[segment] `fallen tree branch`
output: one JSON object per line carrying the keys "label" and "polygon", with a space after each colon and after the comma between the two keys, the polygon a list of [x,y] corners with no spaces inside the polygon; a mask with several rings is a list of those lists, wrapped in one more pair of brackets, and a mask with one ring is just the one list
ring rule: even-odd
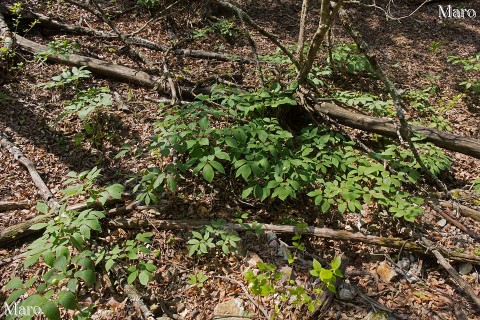
{"label": "fallen tree branch", "polygon": [[[91,72],[101,76],[109,77],[124,82],[142,86],[148,88],[154,88],[163,94],[167,94],[167,90],[163,87],[158,87],[164,82],[162,78],[145,72],[116,64],[93,58],[70,53],[68,56],[52,54],[46,59],[67,65],[76,66],[86,66]],[[16,35],[18,45],[25,50],[35,54],[46,51],[49,49],[45,46]],[[197,87],[190,85],[182,85],[183,91],[182,93],[189,96],[201,93],[208,94],[210,93],[210,88]]]}
{"label": "fallen tree branch", "polygon": [[452,201],[440,201],[439,203],[441,207],[448,208],[454,210],[456,210],[462,215],[473,219],[477,221],[480,221],[480,211],[467,207],[467,206],[451,202]]}
{"label": "fallen tree branch", "polygon": [[4,148],[20,163],[25,166],[29,173],[35,185],[38,189],[39,193],[46,202],[51,206],[55,203],[54,198],[52,193],[43,180],[36,169],[34,163],[25,156],[14,144],[7,140],[6,136],[0,136],[0,146]]}
{"label": "fallen tree branch", "polygon": [[453,225],[464,232],[472,238],[478,242],[480,242],[480,236],[472,230],[468,228],[463,224],[457,220],[447,213],[443,212],[442,208],[436,204],[432,204],[436,212],[451,224]]}
{"label": "fallen tree branch", "polygon": [[[119,35],[110,31],[97,30],[81,26],[69,25],[61,22],[43,14],[30,11],[26,11],[22,13],[22,19],[36,20],[40,22],[40,24],[71,33],[79,35],[83,35],[106,39],[119,39]],[[236,61],[249,64],[254,63],[254,61],[248,58],[232,54],[220,53],[208,51],[182,48],[171,48],[171,53],[178,56],[182,56],[200,59],[206,59],[222,61]],[[169,50],[168,46],[161,44],[157,44],[147,39],[126,35],[131,44],[149,49],[151,50],[165,52]],[[8,11],[7,7],[0,4],[0,11],[7,15]]]}
{"label": "fallen tree branch", "polygon": [[459,285],[470,297],[476,304],[479,309],[480,307],[480,298],[473,289],[467,281],[462,278],[462,277],[451,265],[443,256],[439,249],[435,249],[432,243],[426,238],[421,238],[422,242],[432,253],[436,257],[438,262],[450,275]]}
{"label": "fallen tree branch", "polygon": [[291,52],[284,46],[280,42],[277,37],[264,29],[254,22],[246,12],[231,3],[226,1],[222,1],[216,0],[214,3],[224,9],[234,14],[239,17],[247,24],[257,31],[262,35],[268,39],[280,49],[290,60],[296,67],[298,69],[300,69],[300,66],[297,60]]}
{"label": "fallen tree branch", "polygon": [[22,209],[28,209],[32,207],[33,203],[29,201],[15,202],[3,201],[1,202],[0,203],[0,212]]}
{"label": "fallen tree branch", "polygon": [[[307,227],[306,229],[301,229],[294,226],[284,225],[263,224],[261,229],[265,231],[271,231],[275,233],[281,233],[292,234],[296,233],[323,238],[344,241],[362,242],[367,244],[406,250],[420,254],[427,255],[432,255],[419,244],[399,238],[389,238],[350,232],[342,230],[335,230],[328,228]],[[127,229],[135,229],[145,227],[149,228],[153,226],[158,229],[166,230],[185,229],[197,229],[201,228],[210,222],[206,220],[153,220],[115,219],[108,222],[109,225]],[[480,265],[480,257],[443,249],[442,253],[453,261],[464,262]],[[250,230],[244,225],[228,223],[222,227],[240,232]]]}
{"label": "fallen tree branch", "polygon": [[[397,131],[398,123],[391,119],[381,118],[358,114],[330,103],[320,103],[315,106],[315,112],[327,115],[341,124],[353,128],[394,138],[398,138]],[[439,147],[452,151],[458,152],[480,159],[480,141],[475,139],[466,137],[429,128],[412,125],[411,128],[412,132],[420,135],[424,137],[424,141],[432,143]]]}

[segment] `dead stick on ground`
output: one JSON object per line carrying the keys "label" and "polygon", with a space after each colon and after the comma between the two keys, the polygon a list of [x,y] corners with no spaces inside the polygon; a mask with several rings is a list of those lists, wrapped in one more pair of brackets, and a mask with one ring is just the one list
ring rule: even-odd
{"label": "dead stick on ground", "polygon": [[0,146],[4,147],[17,161],[26,167],[30,174],[35,185],[38,189],[39,193],[42,197],[52,208],[55,203],[53,195],[39,174],[35,167],[34,163],[25,156],[14,144],[7,140],[6,136],[0,136]]}
{"label": "dead stick on ground", "polygon": [[253,298],[249,293],[245,286],[240,282],[234,279],[222,276],[215,276],[215,278],[217,278],[225,280],[233,283],[239,286],[241,286],[240,287],[247,297],[258,310],[264,315],[266,319],[270,319],[269,315],[268,314],[265,309],[260,306]]}
{"label": "dead stick on ground", "polygon": [[442,211],[444,210],[439,206],[435,204],[432,204],[436,212],[441,215],[444,219],[464,232],[472,238],[478,242],[480,241],[480,236],[476,233],[457,220],[456,220],[448,214]]}
{"label": "dead stick on ground", "polygon": [[459,204],[448,201],[440,201],[439,203],[441,207],[448,208],[453,210],[457,210],[462,216],[468,217],[480,222],[480,211],[471,208],[464,205]]}
{"label": "dead stick on ground", "polygon": [[437,259],[438,262],[450,275],[460,286],[470,297],[476,304],[480,309],[480,297],[476,294],[474,290],[467,281],[462,278],[462,277],[451,265],[443,256],[438,249],[435,249],[432,243],[426,238],[421,238],[423,243],[433,254]]}
{"label": "dead stick on ground", "polygon": [[[295,226],[264,224],[261,229],[265,231],[271,231],[275,233],[293,234],[296,233],[340,241],[347,241],[360,242],[372,245],[401,249],[425,255],[433,255],[426,251],[424,247],[415,242],[409,241],[399,238],[389,238],[350,232],[343,230],[335,230],[328,228],[307,227],[306,229],[300,229]],[[108,221],[108,225],[128,229],[135,229],[143,227],[150,227],[153,225],[158,229],[166,230],[187,229],[197,229],[201,228],[210,222],[206,220],[151,220],[149,221],[137,219],[113,219]],[[462,262],[469,262],[473,264],[480,265],[480,257],[443,249],[442,253],[452,260]],[[227,223],[223,227],[240,232],[250,230],[246,226],[232,223]]]}
{"label": "dead stick on ground", "polygon": [[29,201],[16,202],[2,201],[4,202],[0,202],[0,212],[22,209],[29,209],[31,206],[32,208],[33,203]]}
{"label": "dead stick on ground", "polygon": [[123,289],[125,293],[132,302],[136,310],[143,315],[144,319],[149,320],[153,320],[156,318],[153,314],[145,304],[142,299],[141,295],[135,287],[135,286],[128,284],[124,270],[118,266],[115,266],[112,270]]}

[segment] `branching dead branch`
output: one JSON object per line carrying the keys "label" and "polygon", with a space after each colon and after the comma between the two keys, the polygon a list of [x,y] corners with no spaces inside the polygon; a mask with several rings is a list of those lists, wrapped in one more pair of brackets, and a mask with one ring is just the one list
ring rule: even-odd
{"label": "branching dead branch", "polygon": [[291,52],[279,41],[277,37],[269,32],[262,28],[252,20],[246,12],[232,4],[226,1],[216,1],[215,3],[227,10],[240,17],[249,25],[276,45],[290,60],[299,70],[300,66],[297,60]]}
{"label": "branching dead branch", "polygon": [[432,253],[436,257],[438,262],[450,275],[469,296],[476,304],[479,309],[480,307],[480,298],[475,291],[467,281],[463,279],[461,275],[457,272],[445,258],[438,248],[437,250],[432,243],[432,242],[425,238],[421,238],[422,242]]}
{"label": "branching dead branch", "polygon": [[0,134],[0,146],[4,148],[20,163],[25,166],[29,173],[42,198],[52,207],[55,203],[54,197],[50,190],[47,186],[38,172],[35,167],[34,163],[23,154],[21,150],[17,148],[14,144],[9,141],[6,136]]}
{"label": "branching dead branch", "polygon": [[428,169],[422,160],[412,140],[412,130],[408,122],[405,117],[405,102],[402,97],[401,93],[383,70],[376,58],[371,52],[370,47],[364,40],[359,32],[354,26],[346,11],[342,9],[339,14],[342,25],[355,42],[358,48],[364,55],[366,57],[375,73],[384,84],[390,93],[396,108],[396,112],[400,125],[400,137],[406,141],[416,161],[429,178],[432,181],[444,192],[446,197],[449,197],[448,189],[445,184]]}

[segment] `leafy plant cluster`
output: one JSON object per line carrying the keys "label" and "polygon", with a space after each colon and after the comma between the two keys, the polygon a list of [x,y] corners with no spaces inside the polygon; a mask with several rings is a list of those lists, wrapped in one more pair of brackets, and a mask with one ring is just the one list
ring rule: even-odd
{"label": "leafy plant cluster", "polygon": [[[93,306],[83,308],[79,305],[77,296],[79,287],[90,287],[94,285],[102,269],[108,272],[116,267],[126,271],[128,283],[132,283],[138,279],[140,284],[145,285],[153,278],[152,273],[157,269],[153,263],[144,261],[151,255],[151,250],[146,246],[150,243],[151,233],[137,234],[135,240],[127,240],[122,246],[117,245],[110,250],[108,244],[100,244],[94,234],[102,231],[100,220],[105,217],[104,211],[88,209],[80,211],[68,211],[66,204],[53,208],[49,208],[43,203],[38,203],[37,210],[43,214],[36,218],[39,222],[32,226],[33,231],[45,228],[43,236],[28,246],[23,267],[25,270],[36,264],[41,264],[47,267],[42,276],[36,275],[26,280],[16,277],[10,280],[5,287],[6,290],[13,290],[5,302],[9,305],[18,301],[19,307],[30,308],[39,308],[49,320],[60,319],[60,307],[76,311],[74,319],[87,319],[91,313]],[[71,185],[62,191],[65,196],[62,201],[74,196],[82,195],[89,199],[88,204],[97,199],[103,205],[108,197],[120,199],[123,187],[118,184],[108,186],[102,190],[93,188],[95,179],[101,174],[97,168],[78,174],[70,172],[68,181]],[[25,300],[21,299],[25,294],[29,295]],[[80,183],[71,184],[80,180]],[[22,319],[32,318],[27,316]]]}
{"label": "leafy plant cluster", "polygon": [[[357,149],[354,142],[327,127],[308,126],[295,136],[281,126],[271,111],[281,105],[292,105],[296,103],[291,94],[295,87],[283,89],[276,85],[268,91],[246,92],[237,92],[221,87],[215,88],[211,96],[198,96],[199,101],[176,108],[166,109],[164,120],[156,124],[158,133],[152,138],[151,151],[159,156],[170,157],[176,160],[161,167],[150,168],[136,187],[140,199],[155,200],[156,195],[168,188],[175,190],[178,180],[186,174],[199,175],[212,184],[218,175],[238,178],[245,184],[241,194],[243,198],[254,197],[262,201],[268,198],[281,200],[294,199],[301,195],[308,195],[325,214],[332,207],[342,212],[360,212],[363,203],[373,206],[378,206],[410,221],[420,214],[422,200],[409,194],[406,188],[419,181],[420,174],[409,150],[391,145],[381,149],[373,155],[368,155]],[[437,149],[430,145],[422,145],[422,159],[437,173],[449,167],[448,159]],[[383,161],[389,162],[397,170],[391,172],[383,165]]]}
{"label": "leafy plant cluster", "polygon": [[[282,301],[298,308],[305,306],[312,313],[316,307],[320,305],[319,301],[311,297],[320,294],[323,289],[317,288],[309,290],[297,284],[294,280],[290,279],[290,275],[285,274],[277,270],[276,265],[262,262],[257,262],[257,271],[250,269],[243,275],[249,285],[248,287],[252,294],[264,297],[269,296],[280,295]],[[336,257],[331,262],[329,268],[325,268],[314,258],[312,267],[310,274],[324,283],[329,291],[336,292],[335,283],[338,277],[343,277],[340,269],[341,261],[341,257]],[[278,306],[276,306],[276,312],[280,311]]]}
{"label": "leafy plant cluster", "polygon": [[80,47],[78,43],[74,41],[70,42],[66,40],[54,40],[47,45],[48,49],[45,51],[40,52],[36,55],[38,60],[44,62],[48,59],[49,56],[57,54],[58,55],[63,55],[67,60],[70,54],[78,52]]}
{"label": "leafy plant cluster", "polygon": [[[108,88],[90,88],[78,91],[79,80],[83,79],[90,78],[91,72],[82,67],[74,67],[70,70],[64,69],[60,75],[52,77],[52,81],[43,84],[43,88],[63,87],[66,85],[73,85],[75,92],[74,98],[64,106],[64,112],[56,120],[61,120],[68,116],[76,115],[82,122],[84,132],[80,132],[75,135],[75,142],[80,145],[83,140],[88,140],[93,146],[98,147],[102,145],[104,140],[113,137],[105,129],[105,125],[102,119],[104,114],[112,105],[112,96]],[[70,51],[66,48],[64,54],[68,55]],[[55,42],[51,45],[57,48]],[[65,46],[62,42],[61,46]]]}
{"label": "leafy plant cluster", "polygon": [[213,21],[207,26],[203,28],[198,29],[194,31],[193,36],[194,39],[208,38],[209,34],[217,34],[222,36],[229,41],[235,39],[240,33],[240,31],[233,20],[229,19],[218,19]]}
{"label": "leafy plant cluster", "polygon": [[222,228],[225,222],[219,221],[212,221],[211,225],[207,225],[200,230],[199,232],[195,231],[192,232],[192,238],[187,242],[190,256],[197,254],[198,256],[206,254],[215,249],[220,249],[225,254],[229,254],[232,249],[237,249],[238,243],[241,239],[235,231]]}
{"label": "leafy plant cluster", "polygon": [[327,57],[327,61],[333,69],[352,74],[358,74],[363,73],[367,74],[372,72],[371,66],[370,64],[363,54],[360,53],[358,49],[356,44],[340,43],[333,48],[330,55]]}
{"label": "leafy plant cluster", "polygon": [[456,56],[452,56],[448,57],[448,61],[454,64],[460,64],[463,68],[469,75],[468,79],[460,83],[466,89],[476,94],[480,94],[480,79],[478,76],[480,69],[480,51],[474,56],[469,58],[463,59]]}

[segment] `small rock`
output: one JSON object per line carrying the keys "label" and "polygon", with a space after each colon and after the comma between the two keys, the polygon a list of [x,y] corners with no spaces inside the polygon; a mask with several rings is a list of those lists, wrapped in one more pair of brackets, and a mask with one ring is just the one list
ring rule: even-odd
{"label": "small rock", "polygon": [[237,320],[246,319],[242,316],[244,316],[244,308],[243,304],[244,304],[243,300],[238,298],[233,298],[235,299],[230,300],[217,304],[217,305],[214,310],[214,316],[229,316],[228,319],[231,320]]}
{"label": "small rock", "polygon": [[247,264],[249,268],[256,268],[257,266],[257,262],[263,262],[261,258],[254,252],[249,251],[248,253],[247,251]]}
{"label": "small rock", "polygon": [[390,268],[386,262],[384,261],[382,261],[379,265],[376,271],[379,276],[384,282],[389,283],[393,277],[395,277],[397,274],[394,269]]}
{"label": "small rock", "polygon": [[467,275],[468,274],[472,271],[473,267],[474,266],[470,263],[466,263],[461,265],[460,265],[459,269],[459,273],[463,275]]}
{"label": "small rock", "polygon": [[289,281],[292,275],[292,271],[293,271],[291,267],[287,266],[284,266],[278,271],[282,273],[282,277],[281,280],[279,280],[278,284],[281,285]]}
{"label": "small rock", "polygon": [[387,313],[382,311],[373,312],[373,311],[369,313],[363,320],[387,320]]}
{"label": "small rock", "polygon": [[441,219],[441,220],[437,222],[437,225],[441,227],[444,227],[445,226],[447,222],[446,219]]}

